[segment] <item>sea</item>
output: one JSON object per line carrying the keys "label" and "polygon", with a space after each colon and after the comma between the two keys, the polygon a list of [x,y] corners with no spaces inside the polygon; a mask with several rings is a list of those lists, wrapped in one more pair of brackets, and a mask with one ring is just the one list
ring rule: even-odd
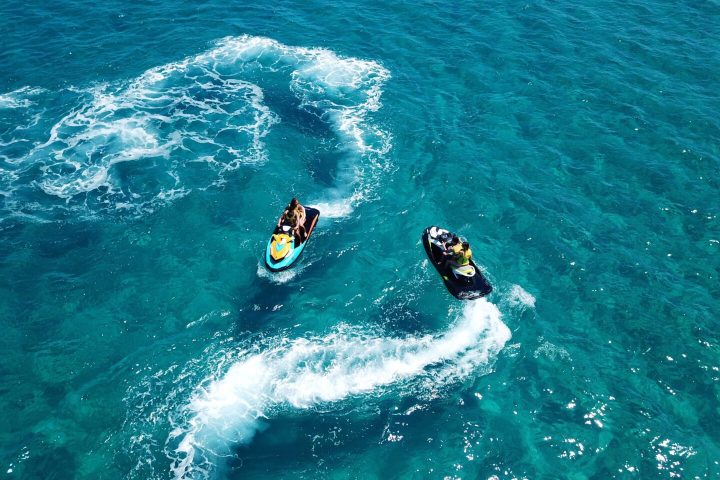
{"label": "sea", "polygon": [[[720,479],[720,3],[716,0],[528,0],[363,2],[351,0],[266,1],[6,0],[0,6],[0,479]],[[431,224],[446,228],[469,240],[476,263],[495,289],[485,298],[465,302],[452,297],[423,250],[420,235]],[[265,249],[278,217],[293,195],[322,214],[299,264],[278,274],[264,266]]]}

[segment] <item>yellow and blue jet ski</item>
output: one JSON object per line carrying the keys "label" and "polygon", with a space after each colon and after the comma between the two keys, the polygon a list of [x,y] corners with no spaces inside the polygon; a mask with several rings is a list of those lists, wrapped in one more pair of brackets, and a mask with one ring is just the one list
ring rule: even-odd
{"label": "yellow and blue jet ski", "polygon": [[293,232],[291,226],[281,223],[280,226],[276,227],[266,248],[265,263],[267,267],[270,271],[276,272],[284,270],[293,265],[301,255],[310,237],[321,213],[315,208],[304,206],[305,212],[304,235]]}
{"label": "yellow and blue jet ski", "polygon": [[455,236],[447,230],[436,226],[432,226],[425,229],[422,236],[422,242],[429,259],[443,279],[445,285],[452,295],[459,299],[475,299],[483,297],[492,291],[492,287],[472,260],[467,265],[461,266],[445,261],[446,244]]}

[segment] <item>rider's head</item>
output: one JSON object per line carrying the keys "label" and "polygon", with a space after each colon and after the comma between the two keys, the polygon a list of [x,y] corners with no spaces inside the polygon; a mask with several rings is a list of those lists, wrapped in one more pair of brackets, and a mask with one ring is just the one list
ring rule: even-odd
{"label": "rider's head", "polygon": [[460,241],[458,237],[457,236],[453,236],[452,241],[451,239],[451,244],[454,245],[458,244]]}
{"label": "rider's head", "polygon": [[290,203],[290,207],[293,208],[294,208],[298,205],[298,201],[297,198],[293,197]]}
{"label": "rider's head", "polygon": [[468,250],[469,248],[469,244],[468,242],[464,242],[462,243],[462,247],[464,250]]}

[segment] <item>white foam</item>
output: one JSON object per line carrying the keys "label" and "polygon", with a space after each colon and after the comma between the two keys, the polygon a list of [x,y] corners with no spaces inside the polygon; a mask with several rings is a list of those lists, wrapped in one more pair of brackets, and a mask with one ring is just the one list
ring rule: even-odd
{"label": "white foam", "polygon": [[319,210],[322,218],[340,218],[348,216],[354,209],[350,199],[341,199],[334,201],[321,201],[311,202],[313,206]]}
{"label": "white foam", "polygon": [[270,38],[242,36],[223,39],[218,44],[218,48],[203,54],[222,64],[239,63],[249,67],[274,71],[287,67],[291,69],[290,89],[300,101],[302,108],[328,122],[340,139],[345,153],[339,156],[338,179],[336,186],[312,204],[321,204],[325,207],[324,216],[341,217],[349,215],[361,200],[370,198],[376,184],[389,167],[382,157],[392,148],[392,136],[377,126],[370,123],[368,117],[370,113],[378,110],[381,105],[382,86],[390,77],[389,71],[376,62],[354,58],[342,57],[327,49],[286,46]]}
{"label": "white foam", "polygon": [[[203,189],[210,185],[193,185],[190,176],[183,175],[185,164],[177,158],[186,158],[189,150],[204,160],[204,164],[217,173],[216,182],[222,183],[226,172],[251,164],[258,165],[268,160],[264,142],[271,129],[280,119],[265,103],[262,87],[246,79],[262,82],[270,74],[286,75],[289,90],[298,98],[301,108],[327,122],[340,139],[337,183],[317,200],[325,203],[350,204],[348,208],[329,208],[327,213],[338,217],[348,215],[356,204],[371,197],[371,193],[389,167],[383,157],[391,147],[391,135],[370,122],[369,115],[381,107],[382,86],[390,76],[388,71],[376,62],[341,56],[327,49],[287,46],[269,38],[245,36],[224,38],[204,53],[148,70],[133,80],[111,85],[98,85],[85,89],[71,89],[78,97],[78,104],[51,127],[48,139],[34,143],[34,148],[17,163],[40,166],[44,176],[32,180],[44,193],[64,199],[67,206],[77,195],[84,195],[78,202],[87,205],[85,195],[104,187],[103,206],[111,200],[116,205],[146,207],[174,197],[140,189],[157,184],[158,191]],[[158,169],[177,181],[172,185],[162,184],[164,177],[153,181],[138,180],[136,189],[131,176],[113,175],[116,164],[129,161],[141,162],[133,171],[157,176]],[[0,96],[0,105],[14,106],[27,103],[36,90],[25,88]]]}
{"label": "white foam", "polygon": [[[134,119],[121,119],[106,123],[100,123],[66,141],[66,146],[55,153],[55,157],[61,159],[60,164],[65,168],[70,164],[76,169],[72,174],[65,173],[55,175],[51,174],[52,167],[46,168],[46,178],[39,183],[45,193],[67,199],[84,192],[88,192],[103,186],[110,186],[108,182],[109,171],[112,166],[121,162],[137,160],[148,157],[169,157],[169,145],[160,145],[156,136],[146,130],[146,125],[141,125]],[[82,151],[87,157],[88,153],[83,144],[88,141],[94,145],[117,143],[121,144],[124,148],[105,155],[104,162],[86,164],[78,153]],[[70,148],[75,150],[69,153]]]}
{"label": "white foam", "polygon": [[258,277],[266,279],[276,284],[285,284],[294,278],[306,268],[311,263],[300,263],[299,265],[295,265],[292,269],[288,269],[277,272],[271,272],[259,261],[257,268],[257,273]]}
{"label": "white foam", "polygon": [[[195,65],[187,61],[151,70],[125,87],[118,90],[108,86],[98,86],[88,91],[92,96],[92,102],[72,112],[52,127],[50,138],[36,148],[34,152],[52,150],[56,162],[45,169],[46,174],[40,185],[46,193],[67,198],[105,186],[112,189],[108,171],[117,163],[134,160],[163,159],[167,161],[175,151],[186,149],[183,142],[190,141],[209,146],[217,153],[224,151],[231,160],[219,163],[220,171],[234,169],[244,163],[259,163],[266,159],[262,140],[271,125],[279,120],[263,103],[263,92],[258,86],[234,79],[222,79],[201,65]],[[247,145],[225,144],[215,141],[225,128],[246,133],[250,140]],[[177,122],[183,120],[192,128],[174,129]],[[170,176],[178,177],[178,171],[169,170]],[[197,79],[189,72],[198,68]],[[67,174],[68,165],[74,167],[74,172]],[[205,83],[208,78],[215,80],[217,84]],[[208,96],[201,101],[197,95]],[[157,197],[162,201],[168,197]]]}
{"label": "white foam", "polygon": [[554,361],[558,359],[567,360],[571,358],[567,350],[562,347],[556,345],[546,340],[540,336],[538,340],[542,342],[536,349],[534,353],[534,357],[538,358],[542,356]]}
{"label": "white foam", "polygon": [[523,305],[527,307],[533,308],[535,307],[536,299],[534,296],[525,290],[519,285],[516,284],[512,286],[510,293],[509,298],[510,303],[516,305]]}
{"label": "white foam", "polygon": [[29,107],[35,103],[33,97],[39,95],[45,91],[44,89],[25,86],[10,92],[0,95],[0,109],[13,109]]}
{"label": "white foam", "polygon": [[414,388],[435,391],[441,386],[461,379],[482,368],[487,368],[511,336],[509,329],[503,324],[499,310],[492,304],[483,299],[466,304],[456,321],[443,334],[402,337],[369,336],[356,329],[341,327],[323,337],[311,338],[283,339],[263,350],[243,350],[233,356],[234,362],[223,374],[206,379],[193,395],[187,408],[190,418],[171,433],[168,444],[177,445],[172,466],[176,478],[203,476],[216,456],[230,455],[233,445],[250,441],[259,427],[261,420],[277,414],[284,409],[307,409],[320,404],[340,401],[356,395],[380,394],[395,384],[403,385],[403,391],[410,391]]}

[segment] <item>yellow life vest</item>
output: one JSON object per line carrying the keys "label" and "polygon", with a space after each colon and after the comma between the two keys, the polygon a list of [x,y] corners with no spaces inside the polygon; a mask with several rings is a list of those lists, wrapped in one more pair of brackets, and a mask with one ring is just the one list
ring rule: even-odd
{"label": "yellow life vest", "polygon": [[467,250],[462,250],[457,254],[456,258],[456,262],[461,266],[468,265],[470,262],[471,257],[472,259],[472,251],[469,247]]}

